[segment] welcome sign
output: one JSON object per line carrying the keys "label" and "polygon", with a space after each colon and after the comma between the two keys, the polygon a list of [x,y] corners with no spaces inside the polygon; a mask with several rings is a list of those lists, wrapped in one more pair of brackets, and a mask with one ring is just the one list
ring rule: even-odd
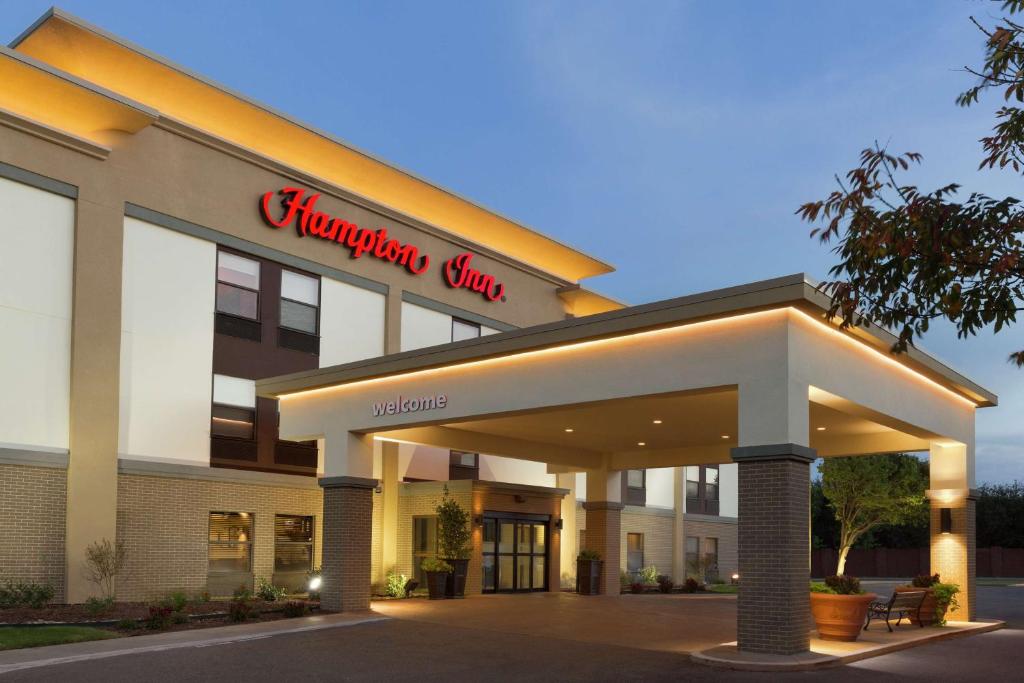
{"label": "welcome sign", "polygon": [[399,395],[392,401],[373,402],[371,409],[373,417],[378,417],[386,415],[392,415],[446,408],[448,399],[445,394],[409,398]]}

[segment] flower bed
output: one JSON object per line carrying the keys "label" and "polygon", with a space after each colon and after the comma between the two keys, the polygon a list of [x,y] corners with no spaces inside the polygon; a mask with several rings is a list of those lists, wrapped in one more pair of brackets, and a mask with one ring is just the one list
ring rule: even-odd
{"label": "flower bed", "polygon": [[[117,602],[99,614],[90,612],[85,605],[49,605],[38,609],[26,607],[0,609],[0,625],[84,624],[113,625],[126,620],[135,621],[142,629],[144,620],[150,617],[150,603],[140,602]],[[173,625],[167,630],[179,630],[183,628],[197,628],[220,625],[227,621],[231,600],[211,600],[205,602],[189,603],[179,613],[188,616],[187,622]],[[250,601],[254,614],[250,620],[269,620],[281,618],[285,602],[270,602],[254,599]],[[306,602],[312,610],[320,608],[317,602]]]}

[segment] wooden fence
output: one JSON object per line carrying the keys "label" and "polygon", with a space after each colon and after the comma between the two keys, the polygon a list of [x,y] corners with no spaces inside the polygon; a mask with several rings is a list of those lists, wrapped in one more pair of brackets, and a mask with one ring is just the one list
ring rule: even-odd
{"label": "wooden fence", "polygon": [[[928,573],[930,564],[929,549],[893,549],[852,549],[847,557],[846,573],[858,577],[887,577],[902,578]],[[1024,548],[1010,548],[993,547],[976,549],[977,577],[1024,577]],[[811,576],[820,577],[834,574],[837,565],[838,552],[832,549],[812,549],[811,554]]]}

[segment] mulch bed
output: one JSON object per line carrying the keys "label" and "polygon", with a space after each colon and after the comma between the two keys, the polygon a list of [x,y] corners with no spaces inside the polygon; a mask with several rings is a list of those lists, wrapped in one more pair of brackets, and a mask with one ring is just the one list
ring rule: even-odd
{"label": "mulch bed", "polygon": [[[83,605],[50,605],[39,609],[27,608],[14,608],[0,609],[0,625],[43,624],[102,624],[115,623],[123,619],[141,620],[149,617],[149,602],[120,602],[114,604],[110,609],[99,615],[89,613]],[[228,612],[230,600],[212,600],[187,605],[183,612],[191,616],[213,615]],[[280,611],[284,603],[253,600],[249,603],[260,612],[260,620],[269,620],[283,618]],[[212,617],[207,618],[191,619],[188,623],[176,625],[168,630],[181,630],[191,628],[200,628],[210,625],[223,625],[227,618]],[[313,608],[318,608],[318,603],[306,602]]]}

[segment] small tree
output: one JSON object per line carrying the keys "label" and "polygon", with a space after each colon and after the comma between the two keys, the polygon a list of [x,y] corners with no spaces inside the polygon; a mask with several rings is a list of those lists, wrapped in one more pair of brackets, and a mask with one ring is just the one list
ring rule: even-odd
{"label": "small tree", "polygon": [[126,559],[126,550],[122,541],[111,543],[107,538],[101,541],[90,544],[85,551],[85,576],[91,582],[95,583],[100,590],[104,598],[114,599],[116,578],[123,572]]}
{"label": "small tree", "polygon": [[847,556],[851,547],[864,533],[879,525],[908,523],[921,517],[927,509],[924,494],[926,482],[920,461],[906,454],[826,458],[820,467],[823,494],[833,509],[840,527],[838,564],[836,574],[844,574]]}
{"label": "small tree", "polygon": [[468,559],[470,555],[470,549],[469,545],[471,534],[469,513],[456,501],[450,496],[447,486],[445,486],[441,503],[435,508],[438,518],[438,549],[441,559]]}

